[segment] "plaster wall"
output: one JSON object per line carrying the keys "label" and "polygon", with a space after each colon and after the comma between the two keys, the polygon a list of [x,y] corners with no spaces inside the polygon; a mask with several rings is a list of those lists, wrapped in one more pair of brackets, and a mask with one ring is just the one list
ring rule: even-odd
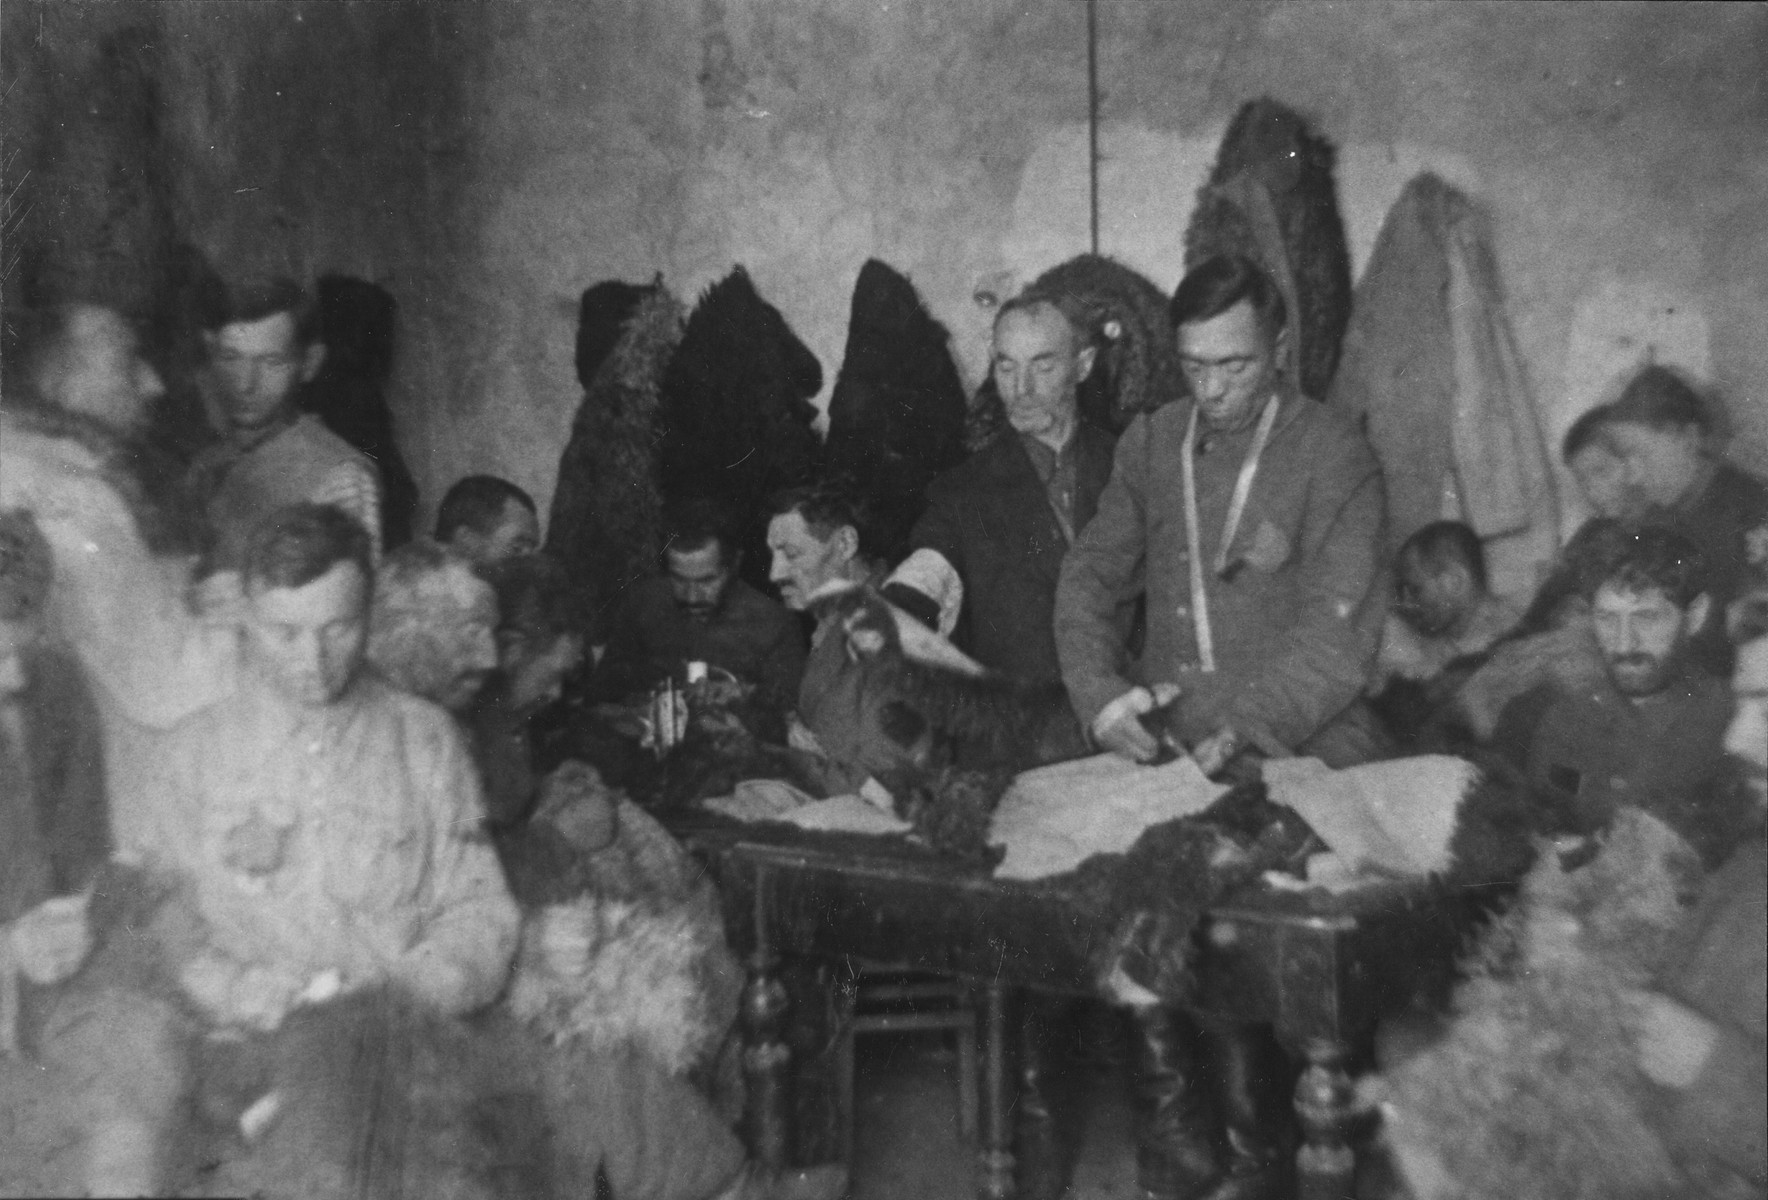
{"label": "plaster wall", "polygon": [[[852,284],[862,261],[874,254],[910,274],[945,323],[970,383],[986,369],[987,315],[973,300],[1088,247],[1085,5],[984,0],[471,0],[381,4],[9,3],[5,13],[10,77],[18,75],[17,33],[47,20],[58,70],[77,62],[94,29],[134,21],[154,33],[177,216],[188,236],[217,255],[289,254],[305,271],[344,270],[386,283],[403,306],[396,403],[404,447],[430,504],[450,480],[473,469],[507,473],[544,501],[579,391],[570,363],[577,293],[598,279],[663,277],[685,300],[741,262],[835,376]],[[1190,202],[1227,120],[1242,101],[1265,92],[1307,112],[1340,147],[1340,198],[1358,268],[1402,183],[1419,169],[1436,169],[1491,209],[1511,311],[1551,439],[1649,353],[1708,378],[1731,404],[1741,461],[1768,466],[1768,219],[1757,199],[1768,191],[1768,9],[1758,5],[1097,0],[1101,102],[1101,245],[1169,288],[1178,280]]]}

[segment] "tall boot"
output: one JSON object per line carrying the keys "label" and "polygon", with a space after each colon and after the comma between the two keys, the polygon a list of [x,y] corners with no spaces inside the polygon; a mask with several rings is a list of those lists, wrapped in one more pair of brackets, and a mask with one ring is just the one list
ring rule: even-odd
{"label": "tall boot", "polygon": [[1213,1065],[1220,1112],[1225,1129],[1228,1156],[1221,1177],[1198,1200],[1284,1200],[1294,1193],[1294,1143],[1292,1114],[1287,1101],[1293,1073],[1266,1026],[1233,1026],[1207,1032],[1204,1041]]}
{"label": "tall boot", "polygon": [[1072,1168],[1069,1146],[1054,1107],[1051,1046],[1055,1028],[1065,1023],[1067,1000],[1028,992],[1023,1000],[1019,1065],[1018,1109],[1015,1124],[1015,1151],[1020,1200],[1057,1200],[1067,1192]]}
{"label": "tall boot", "polygon": [[1215,1158],[1209,1135],[1207,1112],[1195,1073],[1194,1026],[1179,1010],[1157,1007],[1136,1010],[1133,1055],[1134,1088],[1139,1105],[1137,1165],[1139,1185],[1144,1195],[1155,1200],[1188,1200],[1216,1175]]}

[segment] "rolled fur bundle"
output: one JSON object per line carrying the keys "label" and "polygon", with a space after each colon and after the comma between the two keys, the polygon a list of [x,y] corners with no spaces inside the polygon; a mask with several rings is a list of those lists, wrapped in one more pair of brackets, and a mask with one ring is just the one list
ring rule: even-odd
{"label": "rolled fur bundle", "polygon": [[1297,383],[1310,397],[1323,398],[1334,374],[1351,308],[1350,262],[1336,197],[1333,145],[1310,128],[1304,116],[1267,96],[1245,104],[1229,125],[1207,184],[1199,191],[1186,239],[1187,268],[1220,253],[1239,253],[1262,263],[1278,282],[1289,305]]}
{"label": "rolled fur bundle", "polygon": [[624,585],[654,570],[661,547],[661,498],[655,453],[660,388],[665,369],[683,335],[683,310],[658,277],[642,296],[612,350],[597,369],[576,416],[569,440],[561,458],[547,529],[546,551],[565,566],[575,597],[592,622]]}
{"label": "rolled fur bundle", "polygon": [[1153,410],[1187,393],[1168,316],[1168,297],[1147,278],[1112,258],[1084,253],[1044,272],[1027,290],[1070,298],[1085,318],[1085,331],[1099,351],[1094,368],[1078,390],[1082,416],[1100,426],[1119,433],[1136,414]]}
{"label": "rolled fur bundle", "polygon": [[962,385],[949,351],[948,331],[928,314],[909,280],[875,258],[863,265],[854,291],[846,352],[830,401],[826,460],[828,472],[848,478],[870,503],[876,523],[878,551],[892,563],[906,554],[908,536],[925,506],[925,487],[941,472],[963,460],[966,405]]}

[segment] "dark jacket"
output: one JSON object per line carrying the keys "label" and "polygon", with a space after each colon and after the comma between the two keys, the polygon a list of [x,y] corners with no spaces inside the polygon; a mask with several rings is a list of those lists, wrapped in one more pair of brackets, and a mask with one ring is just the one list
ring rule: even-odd
{"label": "dark jacket", "polygon": [[[1053,627],[1056,586],[1068,544],[1047,499],[1045,488],[1018,435],[1007,433],[934,481],[928,488],[928,508],[913,532],[911,546],[936,550],[952,564],[965,588],[964,609],[954,641],[984,665],[1025,681],[1053,682],[1060,679]],[[1077,534],[1092,519],[1111,471],[1114,436],[1085,422],[1078,426],[1074,524]]]}

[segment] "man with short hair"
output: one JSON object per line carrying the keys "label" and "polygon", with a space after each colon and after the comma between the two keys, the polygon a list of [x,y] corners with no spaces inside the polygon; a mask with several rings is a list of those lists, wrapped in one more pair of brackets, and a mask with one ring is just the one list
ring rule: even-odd
{"label": "man with short hair", "polygon": [[498,614],[495,592],[465,558],[430,540],[417,540],[387,555],[376,578],[367,643],[367,660],[385,681],[456,714],[466,709],[498,666],[497,643]]}
{"label": "man with short hair", "polygon": [[[1060,678],[1053,624],[1057,578],[1067,549],[1091,519],[1111,471],[1113,436],[1080,419],[1076,390],[1091,371],[1096,352],[1082,318],[1070,314],[1065,298],[1033,291],[1009,301],[997,313],[993,335],[993,376],[1012,430],[935,480],[928,489],[928,507],[911,536],[913,551],[887,582],[885,595],[946,633],[983,665],[1024,682],[1057,682]],[[1076,755],[1085,749],[1077,726],[1072,749]]]}
{"label": "man with short hair", "polygon": [[1440,521],[1422,527],[1402,544],[1396,557],[1393,607],[1384,626],[1381,648],[1377,660],[1377,678],[1384,683],[1392,677],[1427,684],[1455,660],[1482,653],[1512,629],[1522,617],[1521,609],[1489,591],[1483,546],[1473,529],[1460,521]]}
{"label": "man with short hair", "polygon": [[1674,827],[1712,866],[1731,849],[1753,806],[1726,759],[1724,742],[1734,703],[1725,682],[1709,672],[1693,652],[1693,639],[1708,617],[1710,605],[1699,548],[1689,540],[1663,527],[1647,526],[1627,536],[1589,585],[1592,634],[1606,672],[1600,684],[1576,690],[1547,684],[1511,702],[1501,717],[1492,743],[1524,770],[1536,794],[1568,828],[1585,833],[1603,828],[1621,803],[1636,806]]}
{"label": "man with short hair", "polygon": [[536,506],[531,496],[517,485],[495,476],[481,474],[464,477],[449,488],[438,509],[435,533],[436,541],[458,552],[477,568],[534,553],[540,546],[540,529]]}
{"label": "man with short hair", "polygon": [[379,473],[372,461],[295,404],[298,389],[316,376],[325,358],[325,346],[318,339],[318,308],[304,290],[290,280],[280,278],[228,288],[226,302],[203,337],[219,392],[223,442],[199,454],[190,471],[192,491],[204,508],[214,540],[212,563],[225,569],[239,566],[252,531],[271,513],[294,502],[329,504],[355,518],[369,534],[372,557],[379,559],[381,532]]}
{"label": "man with short hair", "polygon": [[[1378,584],[1384,503],[1379,466],[1362,432],[1347,416],[1300,393],[1280,369],[1290,332],[1281,293],[1260,266],[1240,256],[1219,256],[1193,267],[1175,292],[1170,312],[1191,397],[1136,417],[1118,440],[1113,470],[1094,517],[1067,552],[1056,593],[1055,638],[1062,674],[1077,715],[1099,745],[1134,760],[1152,759],[1160,745],[1142,719],[1161,708],[1165,730],[1212,772],[1246,744],[1277,754],[1310,754],[1340,768],[1370,758],[1381,748],[1373,716],[1360,700],[1374,657],[1385,597]],[[1217,1058],[1217,1100],[1229,1154],[1222,1163],[1196,1087],[1190,1020],[1174,1009],[1139,1007],[1137,1083],[1144,1105],[1137,1166],[1142,1187],[1155,1196],[1259,1197],[1281,1195],[1291,1170],[1281,1135],[1283,1078],[1269,1032],[1241,1025],[1214,1030],[1205,1045]],[[1117,617],[1140,594],[1146,601],[1146,640],[1134,661]]]}
{"label": "man with short hair", "polygon": [[635,583],[622,594],[609,623],[606,650],[590,686],[595,694],[614,699],[650,688],[668,677],[686,683],[685,664],[697,661],[728,672],[757,689],[757,699],[777,713],[793,708],[805,662],[804,638],[798,623],[784,607],[740,580],[741,553],[717,512],[708,505],[683,505],[670,515],[663,558],[664,573]]}

